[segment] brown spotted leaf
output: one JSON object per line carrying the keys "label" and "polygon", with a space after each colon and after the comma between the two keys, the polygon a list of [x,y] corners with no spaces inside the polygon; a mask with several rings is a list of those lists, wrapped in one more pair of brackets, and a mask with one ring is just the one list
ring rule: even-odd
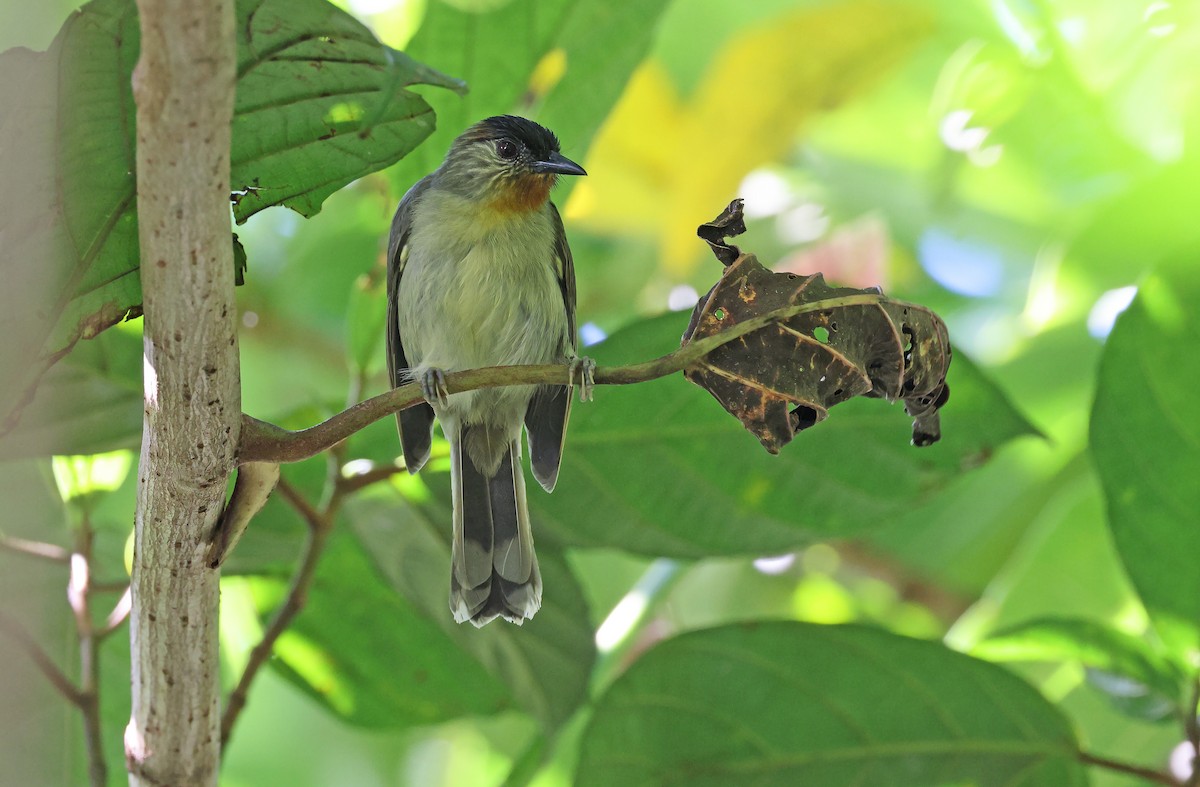
{"label": "brown spotted leaf", "polygon": [[683,338],[684,345],[777,310],[801,307],[800,311],[722,345],[685,371],[685,377],[707,390],[751,431],[769,452],[776,453],[800,431],[824,420],[830,407],[858,395],[904,401],[906,410],[914,419],[913,444],[927,446],[941,438],[938,411],[948,400],[949,390],[945,382],[951,355],[945,324],[927,308],[886,298],[878,289],[831,288],[819,273],[806,277],[788,273],[774,273],[762,266],[753,254],[742,254],[727,262],[719,252],[737,249],[721,242],[718,231],[739,232],[741,201],[735,201],[716,219],[699,230],[726,266],[720,281],[698,302]]}

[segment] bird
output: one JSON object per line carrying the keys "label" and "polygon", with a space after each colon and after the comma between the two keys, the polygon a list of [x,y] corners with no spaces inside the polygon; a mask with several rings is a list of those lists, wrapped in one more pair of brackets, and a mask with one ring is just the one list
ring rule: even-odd
{"label": "bird", "polygon": [[[398,205],[390,231],[387,255],[387,358],[392,387],[419,382],[425,402],[396,413],[406,469],[415,474],[429,460],[435,416],[450,446],[453,507],[449,606],[455,620],[480,627],[499,617],[520,625],[541,607],[542,586],[527,506],[520,437],[525,428],[533,476],[546,491],[552,491],[557,480],[575,378],[579,379],[582,399],[590,399],[596,363],[576,355],[576,293],[573,261],[563,222],[549,195],[559,176],[585,176],[585,169],[561,153],[559,140],[548,128],[522,117],[502,114],[474,123],[452,142],[441,166],[411,187]],[[569,363],[571,385],[513,386],[447,393],[445,373],[493,365]]]}

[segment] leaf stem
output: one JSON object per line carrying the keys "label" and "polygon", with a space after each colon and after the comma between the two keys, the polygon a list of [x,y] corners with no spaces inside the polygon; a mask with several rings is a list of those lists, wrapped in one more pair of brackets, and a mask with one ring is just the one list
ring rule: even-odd
{"label": "leaf stem", "polygon": [[1156,784],[1168,785],[1170,787],[1184,787],[1184,784],[1169,773],[1111,759],[1080,750],[1076,755],[1077,759],[1082,763],[1137,777]]}

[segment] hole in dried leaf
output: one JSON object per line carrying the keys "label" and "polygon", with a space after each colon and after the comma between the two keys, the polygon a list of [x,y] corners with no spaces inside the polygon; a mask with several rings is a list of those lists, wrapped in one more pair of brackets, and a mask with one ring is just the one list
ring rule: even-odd
{"label": "hole in dried leaf", "polygon": [[726,315],[726,309],[718,307],[713,313],[714,317],[718,320],[723,320]]}
{"label": "hole in dried leaf", "polygon": [[798,406],[790,412],[790,422],[793,432],[797,432],[815,425],[817,421],[817,413],[815,409],[807,406]]}
{"label": "hole in dried leaf", "polygon": [[820,343],[827,343],[829,339],[829,330],[823,326],[818,326],[813,329],[813,335]]}
{"label": "hole in dried leaf", "polygon": [[829,330],[832,332],[836,332],[838,329],[838,325],[836,321],[832,321],[829,326]]}

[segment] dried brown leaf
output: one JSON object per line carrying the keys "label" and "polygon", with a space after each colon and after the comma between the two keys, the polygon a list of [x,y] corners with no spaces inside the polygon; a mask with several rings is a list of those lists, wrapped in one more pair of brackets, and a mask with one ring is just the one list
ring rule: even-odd
{"label": "dried brown leaf", "polygon": [[913,444],[927,446],[941,438],[938,412],[950,396],[945,380],[952,352],[944,322],[927,308],[887,298],[877,288],[859,289],[830,287],[819,273],[805,277],[790,273],[772,273],[754,257],[723,241],[726,236],[743,231],[740,200],[735,200],[719,217],[698,230],[726,267],[719,282],[697,303],[682,344],[712,335],[746,320],[781,309],[808,304],[814,309],[786,318],[724,344],[684,371],[687,378],[707,390],[755,435],[769,452],[776,453],[800,431],[824,420],[830,407],[858,395],[904,401],[906,410],[914,419]]}

